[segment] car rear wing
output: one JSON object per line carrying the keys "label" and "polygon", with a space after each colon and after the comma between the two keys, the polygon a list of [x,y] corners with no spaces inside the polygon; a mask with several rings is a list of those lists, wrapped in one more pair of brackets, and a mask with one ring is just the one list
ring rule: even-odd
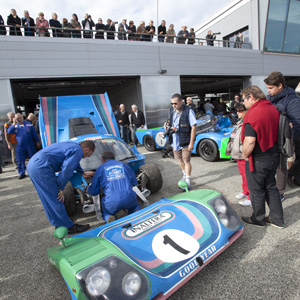
{"label": "car rear wing", "polygon": [[113,113],[107,93],[103,94],[87,95],[58,96],[54,97],[40,97],[39,127],[41,139],[43,147],[58,142],[66,141],[78,135],[89,134],[109,134],[118,137],[120,137],[118,126],[115,117]]}

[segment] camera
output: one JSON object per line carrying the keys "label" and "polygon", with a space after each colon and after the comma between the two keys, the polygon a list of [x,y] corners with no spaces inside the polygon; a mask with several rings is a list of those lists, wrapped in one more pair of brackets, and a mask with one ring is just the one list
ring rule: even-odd
{"label": "camera", "polygon": [[163,137],[166,138],[166,136],[172,135],[172,134],[176,132],[176,129],[171,127],[167,122],[166,129],[167,130],[163,133]]}
{"label": "camera", "polygon": [[217,33],[213,33],[213,35],[220,35],[222,33],[220,32],[215,32]]}

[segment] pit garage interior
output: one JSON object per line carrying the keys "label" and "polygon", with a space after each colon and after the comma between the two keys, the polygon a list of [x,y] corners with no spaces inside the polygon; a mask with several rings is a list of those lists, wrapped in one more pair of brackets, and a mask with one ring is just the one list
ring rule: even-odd
{"label": "pit garage interior", "polygon": [[[30,112],[38,113],[39,101],[39,96],[55,96],[87,94],[98,94],[107,92],[113,109],[117,103],[124,103],[128,112],[132,104],[136,104],[141,109],[143,109],[141,85],[140,84],[140,76],[132,77],[100,77],[78,78],[57,78],[39,79],[11,80],[11,85],[16,111],[21,111],[26,115]],[[226,102],[232,100],[235,94],[240,92],[244,86],[244,82],[249,80],[249,76],[229,76],[180,76],[181,94],[185,97],[192,96],[195,104],[200,105],[199,100],[203,101],[207,98],[220,98]],[[286,77],[287,85],[294,88],[298,85],[299,77]]]}

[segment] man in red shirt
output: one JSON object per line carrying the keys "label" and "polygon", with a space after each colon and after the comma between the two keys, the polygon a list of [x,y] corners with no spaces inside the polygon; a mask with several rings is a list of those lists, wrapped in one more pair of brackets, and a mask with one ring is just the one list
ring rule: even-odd
{"label": "man in red shirt", "polygon": [[[283,211],[279,192],[276,186],[276,182],[275,178],[276,170],[279,164],[280,156],[277,145],[279,118],[279,112],[266,98],[263,92],[256,86],[250,86],[241,92],[246,107],[248,111],[244,119],[241,135],[243,143],[243,156],[246,161],[246,175],[253,211],[252,217],[242,217],[243,221],[249,224],[261,226],[265,226],[266,222],[270,223],[278,228],[283,228],[284,221],[283,218]],[[270,209],[270,213],[269,217],[265,217],[265,203],[266,201]]]}

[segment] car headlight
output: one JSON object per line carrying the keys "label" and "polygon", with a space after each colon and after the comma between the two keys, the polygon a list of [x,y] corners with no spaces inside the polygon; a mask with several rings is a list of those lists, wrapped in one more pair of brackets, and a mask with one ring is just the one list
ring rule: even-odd
{"label": "car headlight", "polygon": [[109,300],[113,299],[134,300],[146,299],[151,293],[151,285],[147,274],[135,266],[120,258],[114,255],[111,255],[83,269],[76,274],[77,279],[82,291],[88,299],[99,300]]}
{"label": "car headlight", "polygon": [[217,199],[215,202],[214,206],[217,213],[220,214],[226,214],[227,209],[226,206],[225,202],[221,199]]}
{"label": "car headlight", "polygon": [[127,274],[126,275],[123,280],[122,284],[122,288],[124,293],[129,296],[133,296],[137,294],[137,293],[140,289],[141,285],[141,280],[140,276],[136,273],[135,272],[131,272]]}
{"label": "car headlight", "polygon": [[223,195],[220,195],[215,198],[209,201],[209,203],[215,211],[222,225],[228,228],[233,230],[240,226],[240,220],[234,209],[231,206],[224,197]]}
{"label": "car headlight", "polygon": [[95,267],[97,268],[91,270],[87,275],[86,280],[86,287],[89,293],[94,296],[98,296],[103,294],[104,293],[105,293],[109,286],[111,281],[111,277],[109,271],[106,269],[102,267]]}

